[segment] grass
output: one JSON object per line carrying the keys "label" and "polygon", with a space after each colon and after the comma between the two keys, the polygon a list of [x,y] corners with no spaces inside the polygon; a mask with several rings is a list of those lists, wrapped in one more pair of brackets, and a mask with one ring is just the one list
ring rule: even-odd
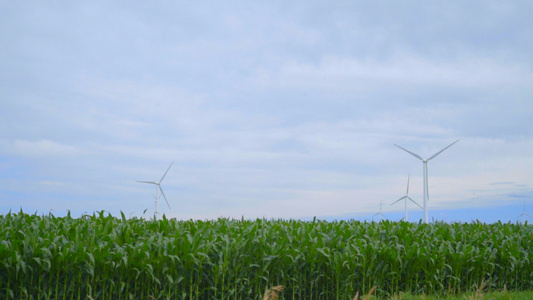
{"label": "grass", "polygon": [[[503,291],[499,291],[484,293],[482,290],[485,286],[482,284],[477,290],[471,293],[467,293],[460,295],[444,297],[405,294],[401,293],[390,298],[390,300],[510,300],[514,299],[527,300],[533,300],[533,291],[515,292]],[[280,286],[275,286],[265,290],[263,300],[279,300],[279,295],[283,290],[283,286],[279,285]],[[381,299],[373,295],[377,287],[373,287],[367,294],[360,297],[358,291],[352,300],[364,300]]]}
{"label": "grass", "polygon": [[[400,293],[391,297],[390,300],[510,300],[514,299],[533,300],[533,291],[510,292],[505,289],[502,291],[494,291],[485,293],[483,290],[486,288],[484,280],[478,287],[476,290],[470,293],[465,293],[460,295],[448,296],[436,296],[416,295]],[[375,287],[370,290],[368,294],[362,297],[361,300],[382,299],[372,296],[376,289]],[[352,300],[359,300],[359,293],[358,292]]]}
{"label": "grass", "polygon": [[[420,295],[402,294],[389,298],[392,300],[440,300],[444,299],[447,300],[507,300],[511,299],[524,300],[533,300],[533,291],[518,292],[498,291],[496,292],[489,292],[485,294],[481,294],[476,292],[471,293],[467,293],[460,295],[446,297],[428,296]],[[369,298],[372,299],[379,299],[377,298]]]}

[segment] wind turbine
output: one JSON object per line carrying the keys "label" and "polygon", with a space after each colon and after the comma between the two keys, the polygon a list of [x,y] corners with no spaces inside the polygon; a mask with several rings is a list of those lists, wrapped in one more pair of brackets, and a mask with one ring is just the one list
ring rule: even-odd
{"label": "wind turbine", "polygon": [[161,178],[158,182],[152,181],[137,181],[137,182],[150,184],[154,184],[156,187],[156,193],[154,197],[155,199],[155,212],[154,217],[156,220],[159,213],[158,200],[162,197],[158,194],[160,190],[162,196],[163,196],[170,210],[170,206],[161,186],[161,183],[165,177],[172,165],[173,165],[174,161],[173,161],[168,168]]}
{"label": "wind turbine", "polygon": [[379,216],[379,222],[383,221],[382,220],[382,216],[384,219],[385,217],[382,213],[382,202],[384,201],[381,201],[380,204],[380,208],[379,212],[372,216],[373,219],[375,216]]}
{"label": "wind turbine", "polygon": [[427,165],[428,161],[429,161],[434,158],[447,149],[459,141],[460,140],[456,140],[456,141],[446,147],[433,155],[430,157],[426,159],[423,158],[419,155],[404,148],[396,144],[394,144],[394,145],[421,160],[423,164],[423,195],[424,203],[423,201],[424,211],[424,221],[427,225],[428,221],[428,203],[429,199],[428,186],[428,172]]}
{"label": "wind turbine", "polygon": [[421,206],[411,198],[408,195],[409,189],[410,173],[408,176],[407,188],[405,196],[402,197],[397,200],[390,205],[393,205],[401,200],[405,200],[405,214],[404,221],[408,221],[407,201],[408,200],[409,200],[418,206],[423,209],[423,207]]}
{"label": "wind turbine", "polygon": [[530,215],[526,213],[525,200],[524,201],[524,209],[522,213],[522,214],[519,215],[517,219],[520,219],[520,217],[523,217],[523,222],[525,222],[526,217],[531,218],[532,218],[531,215]]}

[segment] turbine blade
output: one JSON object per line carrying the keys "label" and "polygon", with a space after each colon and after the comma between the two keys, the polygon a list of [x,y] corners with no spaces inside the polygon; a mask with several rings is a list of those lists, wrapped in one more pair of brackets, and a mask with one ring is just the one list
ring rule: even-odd
{"label": "turbine blade", "polygon": [[409,197],[406,198],[408,199],[419,207],[423,209],[423,207],[421,206],[415,201],[411,198]]}
{"label": "turbine blade", "polygon": [[403,150],[409,153],[417,158],[421,160],[423,160],[423,158],[419,155],[408,150],[396,144],[394,144],[394,145]]}
{"label": "turbine blade", "polygon": [[400,198],[392,203],[391,205],[393,205],[398,202],[406,198],[408,196],[404,196]]}
{"label": "turbine blade", "polygon": [[175,162],[173,161],[168,168],[162,177],[159,182],[162,182],[164,178],[173,164]]}
{"label": "turbine blade", "polygon": [[426,160],[428,161],[434,158],[447,149],[459,141],[459,139],[457,140],[443,149],[438,152]]}
{"label": "turbine blade", "polygon": [[156,182],[150,181],[135,181],[138,182],[143,183],[154,184],[158,184]]}
{"label": "turbine blade", "polygon": [[161,193],[163,196],[165,200],[167,205],[169,208],[170,209],[171,209],[166,197],[160,185],[158,185]]}

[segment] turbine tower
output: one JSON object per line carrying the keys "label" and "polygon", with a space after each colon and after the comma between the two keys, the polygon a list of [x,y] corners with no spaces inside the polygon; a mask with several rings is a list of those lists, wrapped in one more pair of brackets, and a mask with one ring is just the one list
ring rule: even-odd
{"label": "turbine tower", "polygon": [[407,200],[409,200],[415,204],[419,207],[423,209],[423,207],[421,206],[410,197],[408,195],[409,189],[410,173],[408,176],[407,188],[405,196],[402,197],[397,200],[390,205],[393,205],[402,200],[404,200],[405,204],[405,217],[403,218],[407,223],[408,219]]}
{"label": "turbine tower", "polygon": [[[173,161],[168,168],[161,178],[158,182],[152,181],[137,181],[137,182],[150,184],[154,184],[156,187],[156,193],[154,197],[155,199],[155,208],[154,219],[156,219],[159,214],[159,208],[158,201],[162,195],[165,200],[167,205],[170,210],[170,206],[161,186],[161,183],[165,177],[172,165],[173,165],[174,161]],[[161,193],[161,195],[159,195],[159,190]]]}
{"label": "turbine tower", "polygon": [[427,225],[428,221],[428,203],[429,199],[428,186],[428,172],[427,165],[428,161],[429,161],[434,158],[447,149],[459,141],[460,140],[456,140],[456,141],[446,147],[433,155],[430,157],[426,159],[422,158],[421,156],[402,147],[396,144],[394,144],[394,145],[403,150],[407,152],[417,158],[421,160],[423,164],[423,197],[424,203],[423,201],[424,211],[424,221]]}

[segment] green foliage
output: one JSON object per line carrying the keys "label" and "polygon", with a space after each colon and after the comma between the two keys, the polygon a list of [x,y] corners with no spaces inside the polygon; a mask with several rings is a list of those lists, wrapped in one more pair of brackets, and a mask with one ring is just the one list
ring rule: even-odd
{"label": "green foliage", "polygon": [[0,216],[0,299],[87,299],[88,294],[95,299],[242,299],[260,299],[267,287],[281,285],[285,288],[279,299],[352,299],[357,291],[364,295],[375,285],[377,297],[391,297],[402,292],[421,295],[454,295],[479,289],[523,291],[533,289],[533,227],[526,224],[497,223],[493,224],[473,223],[446,223],[420,224],[401,222],[368,223],[355,221],[340,222],[281,220],[246,220],[180,221],[165,218],[157,221],[148,221],[136,218],[114,217],[101,212],[79,218],[31,215],[21,212]]}

